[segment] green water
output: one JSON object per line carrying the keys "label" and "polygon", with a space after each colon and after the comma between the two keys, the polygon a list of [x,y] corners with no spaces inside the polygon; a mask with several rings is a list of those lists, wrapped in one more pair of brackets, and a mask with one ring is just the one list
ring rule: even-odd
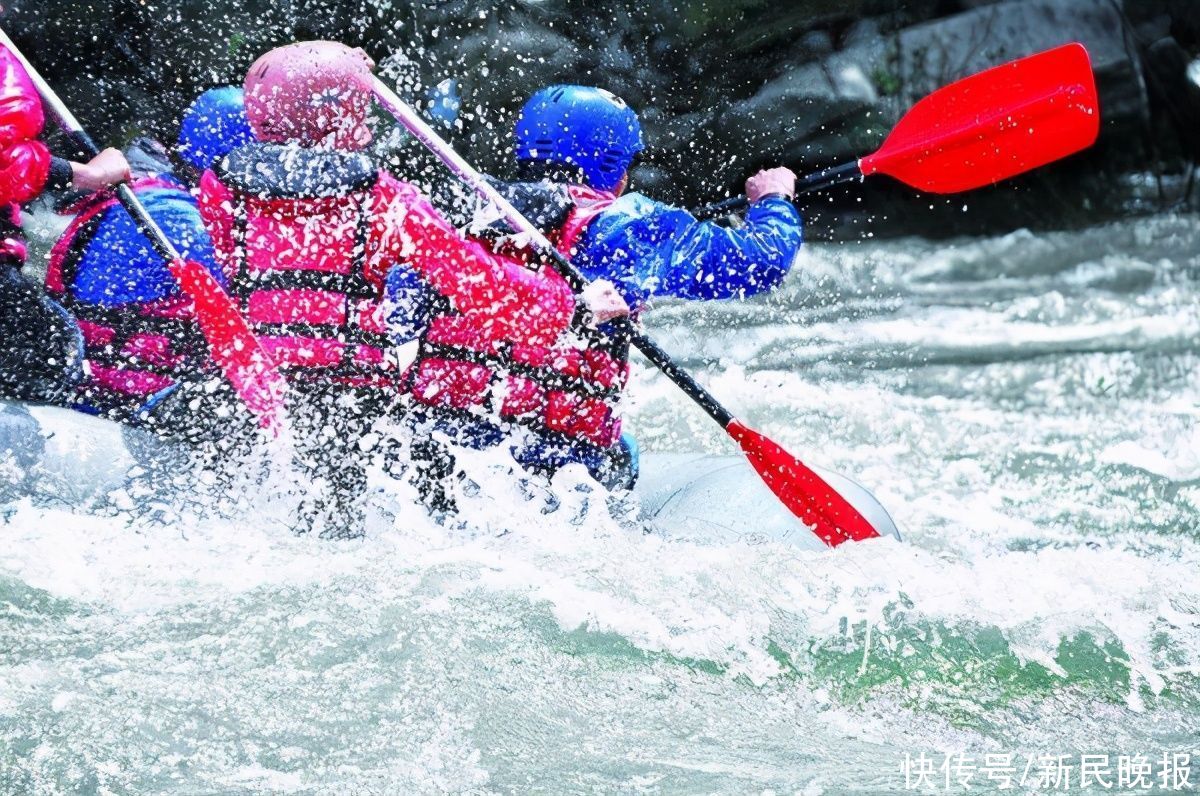
{"label": "green water", "polygon": [[[25,499],[6,506],[0,562],[0,791],[7,793],[905,793],[905,757],[997,753],[1113,756],[1191,752],[1200,767],[1200,431],[1200,226],[1194,216],[1163,216],[1073,232],[932,244],[920,241],[808,247],[783,292],[760,300],[706,307],[664,303],[647,318],[656,334],[738,412],[799,453],[866,483],[894,515],[906,538],[811,554],[772,545],[715,548],[664,539],[616,523],[570,483],[559,483],[563,508],[546,516],[500,484],[466,505],[461,528],[433,526],[410,502],[410,495],[381,479],[367,540],[335,543],[281,534],[268,508],[222,519],[184,514],[166,526],[120,512],[99,515]],[[633,384],[629,424],[651,451],[726,450],[720,434],[656,375],[642,372]],[[978,778],[969,793],[996,790]]]}

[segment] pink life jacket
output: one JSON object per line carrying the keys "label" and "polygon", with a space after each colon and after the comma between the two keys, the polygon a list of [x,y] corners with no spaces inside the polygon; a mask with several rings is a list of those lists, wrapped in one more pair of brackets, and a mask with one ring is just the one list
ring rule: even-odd
{"label": "pink life jacket", "polygon": [[26,256],[25,245],[20,232],[21,223],[19,205],[32,199],[41,193],[50,172],[50,154],[44,144],[37,140],[44,123],[41,99],[20,62],[7,48],[0,46],[0,256],[22,264]]}
{"label": "pink life jacket", "polygon": [[231,293],[239,300],[253,331],[289,378],[311,384],[331,382],[359,386],[395,387],[400,370],[386,353],[388,346],[382,303],[383,280],[367,247],[374,234],[372,225],[384,200],[379,171],[363,154],[255,142],[235,150],[201,181],[200,209],[230,278]]}
{"label": "pink life jacket", "polygon": [[[73,290],[77,267],[107,211],[119,203],[112,191],[101,191],[82,200],[67,211],[77,213],[51,251],[45,283],[46,290],[76,317],[84,341],[86,376],[77,391],[78,404],[117,420],[130,420],[151,396],[177,383],[181,377],[203,371],[208,366],[207,344],[196,326],[192,302],[184,295],[107,307],[76,299]],[[177,184],[155,178],[144,178],[131,183],[134,190],[153,188],[178,188]]]}
{"label": "pink life jacket", "polygon": [[[613,338],[578,322],[553,345],[502,341],[491,334],[486,321],[454,310],[448,303],[441,304],[421,338],[417,358],[410,371],[409,389],[414,400],[447,415],[478,418],[489,416],[571,441],[608,449],[619,441],[621,424],[615,409],[628,376],[628,341]],[[567,257],[590,222],[615,200],[613,194],[579,186],[569,187],[572,206],[564,221],[547,235]],[[533,254],[526,248],[512,250],[494,244],[496,255],[530,266]]]}

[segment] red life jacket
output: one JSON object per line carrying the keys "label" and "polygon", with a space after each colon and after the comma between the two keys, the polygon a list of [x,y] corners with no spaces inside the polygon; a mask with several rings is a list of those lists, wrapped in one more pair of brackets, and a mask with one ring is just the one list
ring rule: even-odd
{"label": "red life jacket", "polygon": [[[422,336],[408,385],[414,400],[441,413],[477,419],[489,416],[569,441],[608,449],[619,441],[621,424],[615,408],[628,376],[628,341],[599,332],[577,321],[553,346],[505,343],[490,333],[486,320],[457,312],[444,301]],[[571,185],[572,208],[557,228],[546,232],[560,252],[567,256],[590,222],[616,199],[613,194]],[[500,244],[491,245],[497,255],[530,265],[533,255],[527,248],[513,249]]]}
{"label": "red life jacket", "polygon": [[379,172],[371,160],[362,154],[255,143],[238,148],[202,182],[201,208],[209,223],[213,211],[230,213],[232,252],[227,252],[231,291],[239,300],[255,334],[289,377],[302,382],[394,387],[399,374],[396,365],[385,353],[389,347],[382,304],[383,280],[369,268],[368,242],[378,204]]}
{"label": "red life jacket", "polygon": [[[206,368],[207,344],[195,324],[192,301],[183,296],[106,307],[77,299],[72,289],[80,260],[109,209],[119,202],[110,190],[87,197],[68,211],[77,213],[52,250],[45,283],[47,291],[76,317],[84,341],[86,374],[76,393],[79,405],[121,421],[131,418],[150,396],[177,383],[178,379]],[[179,188],[174,183],[149,177],[132,183],[135,190],[154,188]]]}

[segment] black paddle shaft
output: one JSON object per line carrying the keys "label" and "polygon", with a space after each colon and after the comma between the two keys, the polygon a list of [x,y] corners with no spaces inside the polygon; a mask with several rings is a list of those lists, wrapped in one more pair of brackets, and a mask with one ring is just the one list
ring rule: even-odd
{"label": "black paddle shaft", "polygon": [[[647,336],[637,330],[629,317],[623,316],[610,321],[618,335],[629,338],[630,343],[708,414],[715,421],[725,428],[735,419],[734,415],[688,373],[681,368],[664,349]],[[577,294],[590,283],[587,279],[564,255],[555,249],[545,250],[555,267]]]}
{"label": "black paddle shaft", "polygon": [[717,399],[684,370],[656,343],[644,334],[634,331],[633,324],[627,316],[617,319],[619,323],[618,329],[629,329],[631,343],[649,360],[654,364],[687,395],[692,399],[712,418],[725,429],[736,418]]}
{"label": "black paddle shaft", "polygon": [[[855,181],[863,177],[857,160],[839,166],[827,168],[798,179],[796,185],[797,195],[820,191],[837,185]],[[701,219],[707,219],[717,217],[744,209],[749,203],[745,196],[737,196],[723,201],[703,206],[692,211],[693,215]]]}

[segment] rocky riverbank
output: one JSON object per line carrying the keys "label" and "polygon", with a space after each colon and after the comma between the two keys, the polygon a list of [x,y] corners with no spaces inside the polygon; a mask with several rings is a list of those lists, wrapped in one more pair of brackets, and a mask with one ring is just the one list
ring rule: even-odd
{"label": "rocky riverbank", "polygon": [[992,65],[1072,40],[1086,43],[1095,63],[1102,104],[1102,137],[1093,151],[1033,175],[964,197],[922,197],[881,180],[812,199],[808,208],[811,233],[823,236],[962,233],[1017,226],[1063,226],[1182,201],[1200,146],[1200,88],[1186,76],[1200,49],[1200,4],[1185,0],[916,0],[904,4],[879,0],[809,0],[783,5],[744,0],[668,4],[558,0],[535,3],[417,2],[244,1],[118,2],[103,20],[71,0],[17,0],[4,15],[5,25],[104,138],[117,141],[139,131],[171,138],[177,113],[195,93],[210,85],[237,81],[252,58],[264,49],[294,37],[321,36],[362,44],[381,62],[384,73],[443,120],[458,145],[484,168],[504,171],[512,112],[536,86],[560,80],[606,85],[641,110],[649,149],[635,173],[636,184],[653,195],[695,205],[739,190],[744,175],[760,165],[784,162],[803,172],[850,159],[873,150],[907,107],[937,86]]}

